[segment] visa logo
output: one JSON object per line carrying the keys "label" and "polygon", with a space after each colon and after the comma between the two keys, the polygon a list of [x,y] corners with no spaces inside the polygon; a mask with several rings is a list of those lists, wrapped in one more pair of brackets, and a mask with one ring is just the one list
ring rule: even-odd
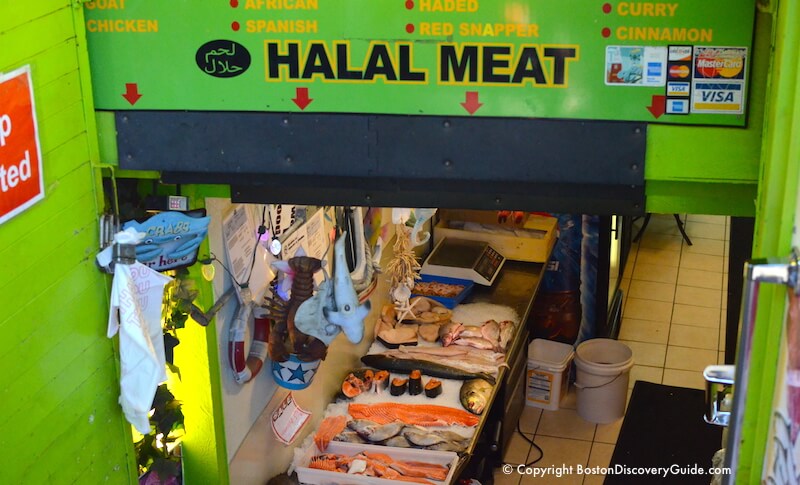
{"label": "visa logo", "polygon": [[669,82],[667,85],[667,96],[688,96],[690,91],[690,86],[688,82]]}
{"label": "visa logo", "polygon": [[734,102],[734,96],[733,92],[729,91],[705,91],[701,93],[701,97],[703,102],[716,102],[720,103],[725,102]]}

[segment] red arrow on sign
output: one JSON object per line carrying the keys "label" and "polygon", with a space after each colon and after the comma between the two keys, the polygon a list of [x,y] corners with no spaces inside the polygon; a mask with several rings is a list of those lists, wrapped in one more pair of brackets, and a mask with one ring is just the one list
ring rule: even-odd
{"label": "red arrow on sign", "polygon": [[142,95],[138,93],[138,85],[135,83],[126,83],[126,93],[121,95],[133,106],[142,96]]}
{"label": "red arrow on sign", "polygon": [[471,116],[484,104],[479,102],[479,92],[466,92],[466,99],[464,103],[460,103]]}
{"label": "red arrow on sign", "polygon": [[291,99],[302,111],[314,100],[310,98],[309,99],[308,88],[302,87],[297,87],[296,90],[296,98]]}
{"label": "red arrow on sign", "polygon": [[666,96],[660,95],[652,95],[651,105],[647,107],[648,111],[657,119],[665,113]]}

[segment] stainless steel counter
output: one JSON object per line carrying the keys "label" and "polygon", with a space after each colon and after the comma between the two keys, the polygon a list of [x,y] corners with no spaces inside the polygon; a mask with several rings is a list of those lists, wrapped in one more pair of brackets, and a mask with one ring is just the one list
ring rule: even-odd
{"label": "stainless steel counter", "polygon": [[486,458],[485,450],[478,450],[480,442],[500,440],[500,450],[490,450],[502,455],[503,441],[507,441],[513,428],[506,428],[507,432],[500,432],[498,436],[486,436],[487,432],[496,435],[498,427],[504,424],[498,420],[510,418],[515,422],[506,424],[516,426],[517,416],[508,416],[505,411],[509,406],[513,391],[518,388],[516,380],[520,378],[524,380],[524,368],[521,376],[516,369],[527,362],[527,353],[528,335],[527,322],[544,270],[544,264],[507,261],[503,267],[493,286],[489,287],[477,285],[465,303],[484,302],[512,307],[520,317],[520,321],[506,356],[506,362],[510,365],[499,369],[497,380],[485,411],[482,415],[470,445],[461,459],[455,476],[460,477],[472,460]]}

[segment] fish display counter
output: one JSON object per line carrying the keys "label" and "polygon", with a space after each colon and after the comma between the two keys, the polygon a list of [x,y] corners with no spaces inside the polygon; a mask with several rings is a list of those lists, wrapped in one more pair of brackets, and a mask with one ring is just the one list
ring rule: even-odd
{"label": "fish display counter", "polygon": [[[451,310],[439,308],[433,300],[412,302],[413,311],[400,316],[387,307],[375,327],[375,342],[361,360],[365,367],[352,370],[343,381],[341,392],[326,410],[324,418],[315,432],[311,452],[303,449],[304,465],[330,473],[359,473],[375,479],[375,484],[387,479],[397,483],[453,483],[459,477],[482,478],[491,475],[510,439],[524,405],[524,372],[529,334],[526,324],[543,270],[543,264],[508,261],[491,287],[477,286],[466,300]],[[383,447],[388,452],[397,449],[452,453],[454,458],[445,471],[439,470],[436,481],[422,475],[407,476],[409,467],[391,466],[367,458],[335,457],[327,451],[333,441],[370,449]]]}

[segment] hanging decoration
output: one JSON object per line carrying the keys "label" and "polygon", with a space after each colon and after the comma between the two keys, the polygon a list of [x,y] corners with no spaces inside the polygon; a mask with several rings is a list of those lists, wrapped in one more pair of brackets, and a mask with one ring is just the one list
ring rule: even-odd
{"label": "hanging decoration", "polygon": [[[335,244],[334,300],[335,306],[323,307],[324,316],[328,323],[324,328],[330,340],[342,330],[350,342],[355,343],[362,341],[364,330],[364,321],[371,308],[369,300],[359,306],[359,300],[346,261],[344,244],[347,233],[344,233]],[[364,241],[363,232],[361,232],[361,241]]]}
{"label": "hanging decoration", "polygon": [[136,259],[152,269],[158,271],[164,271],[191,266],[195,263],[199,247],[206,236],[211,217],[205,217],[205,210],[200,210],[187,213],[177,212],[161,212],[143,222],[129,221],[123,224],[123,229],[132,229],[145,234],[144,238],[136,245]]}
{"label": "hanging decoration", "polygon": [[269,355],[273,363],[273,375],[278,383],[292,389],[298,389],[298,385],[311,383],[305,373],[316,369],[308,367],[327,356],[327,347],[342,330],[351,343],[360,343],[364,332],[364,319],[370,311],[370,303],[359,304],[358,296],[354,288],[346,258],[345,233],[336,242],[334,252],[334,279],[329,279],[327,275],[314,293],[314,274],[322,268],[321,260],[303,255],[272,263],[274,267],[284,273],[291,282],[290,296],[287,302],[276,295],[269,300],[269,317],[275,321],[269,337]]}
{"label": "hanging decoration", "polygon": [[323,342],[300,331],[295,327],[295,316],[300,305],[313,296],[314,286],[313,275],[322,268],[320,259],[302,255],[293,257],[286,261],[277,261],[272,263],[273,267],[284,273],[291,282],[291,292],[288,302],[274,295],[269,301],[269,315],[276,322],[270,333],[269,346],[269,355],[272,361],[283,362],[289,359],[289,354],[294,354],[302,361],[324,360],[328,349]]}
{"label": "hanging decoration", "polygon": [[412,230],[404,224],[410,217],[410,209],[393,209],[393,220],[396,230],[396,238],[394,246],[394,255],[387,267],[387,273],[390,278],[390,294],[400,321],[412,311],[410,300],[415,281],[420,278],[419,271],[421,267],[414,252],[411,237]]}

